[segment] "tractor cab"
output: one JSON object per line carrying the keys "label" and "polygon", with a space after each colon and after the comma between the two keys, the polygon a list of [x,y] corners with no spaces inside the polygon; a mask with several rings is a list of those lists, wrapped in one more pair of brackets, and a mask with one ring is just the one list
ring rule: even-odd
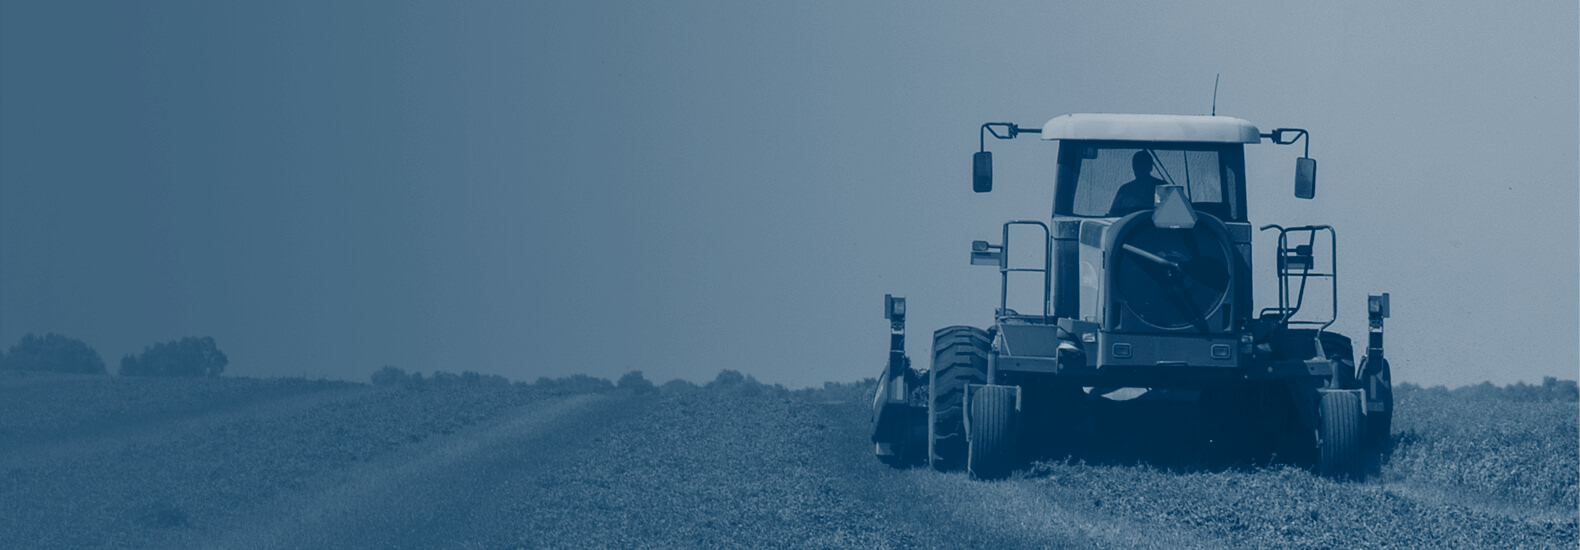
{"label": "tractor cab", "polygon": [[1224,117],[1189,117],[1154,115],[1065,115],[1049,121],[1040,133],[1043,140],[1059,140],[1054,217],[1119,217],[1159,205],[1167,188],[1175,187],[1196,211],[1209,213],[1225,221],[1246,221],[1243,144],[1260,142],[1260,133],[1247,121]]}

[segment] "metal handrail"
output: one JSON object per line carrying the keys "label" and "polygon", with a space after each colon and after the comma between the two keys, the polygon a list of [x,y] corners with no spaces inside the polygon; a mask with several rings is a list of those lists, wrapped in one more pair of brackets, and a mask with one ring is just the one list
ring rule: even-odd
{"label": "metal handrail", "polygon": [[[1318,330],[1319,335],[1336,321],[1338,298],[1338,270],[1336,260],[1336,233],[1333,227],[1326,225],[1316,225],[1292,227],[1287,228],[1274,224],[1261,227],[1261,231],[1273,229],[1280,231],[1277,246],[1276,270],[1279,281],[1279,306],[1275,308],[1264,308],[1261,313],[1275,312],[1282,316],[1280,323],[1286,325],[1319,325]],[[1289,233],[1304,233],[1308,236],[1305,246],[1313,250],[1317,232],[1326,232],[1329,238],[1329,249],[1330,255],[1329,272],[1314,272],[1314,253],[1313,264],[1304,265],[1297,274],[1286,267],[1285,261],[1291,249],[1288,245]],[[1309,278],[1328,278],[1331,282],[1331,303],[1329,313],[1325,320],[1297,321],[1292,318],[1304,307],[1304,295]],[[1299,277],[1299,285],[1294,301],[1290,299],[1291,284],[1290,280],[1292,275]]]}
{"label": "metal handrail", "polygon": [[[1052,245],[1051,232],[1047,224],[1034,220],[1011,220],[1003,224],[1002,237],[1002,246],[999,270],[1001,274],[1001,299],[999,309],[1000,313],[1007,310],[1007,298],[1008,278],[1009,272],[1042,272],[1044,276],[1044,292],[1042,301],[1043,311],[1042,315],[1045,319],[1050,316],[1051,275],[1051,263]],[[1009,255],[1010,247],[1009,231],[1011,225],[1033,225],[1041,228],[1044,235],[1042,241],[1044,245],[1044,268],[1011,268]]]}

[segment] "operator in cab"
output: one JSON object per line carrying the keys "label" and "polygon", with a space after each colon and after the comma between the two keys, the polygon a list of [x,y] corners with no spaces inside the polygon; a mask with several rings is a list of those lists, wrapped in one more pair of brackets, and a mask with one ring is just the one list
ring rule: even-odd
{"label": "operator in cab", "polygon": [[1153,162],[1151,154],[1146,150],[1136,151],[1132,158],[1132,163],[1135,179],[1122,185],[1116,194],[1108,216],[1122,216],[1154,206],[1155,188],[1159,185],[1166,185],[1165,181],[1152,176]]}

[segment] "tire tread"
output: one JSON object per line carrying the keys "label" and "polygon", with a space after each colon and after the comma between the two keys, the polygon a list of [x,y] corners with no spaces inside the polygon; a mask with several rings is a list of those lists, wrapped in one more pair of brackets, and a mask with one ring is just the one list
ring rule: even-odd
{"label": "tire tread", "polygon": [[963,421],[964,392],[967,384],[979,384],[985,382],[987,357],[990,343],[986,331],[973,327],[956,325],[943,328],[934,333],[932,365],[929,371],[928,436],[928,461],[933,468],[943,471],[956,470],[965,467],[967,447]]}
{"label": "tire tread", "polygon": [[1363,474],[1363,418],[1361,412],[1362,403],[1356,393],[1347,391],[1322,392],[1319,409],[1321,434],[1319,454],[1319,473],[1338,479],[1358,479]]}

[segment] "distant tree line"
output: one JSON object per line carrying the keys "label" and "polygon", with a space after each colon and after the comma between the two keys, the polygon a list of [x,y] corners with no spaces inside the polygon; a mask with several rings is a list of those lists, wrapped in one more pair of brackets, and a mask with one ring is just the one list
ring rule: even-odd
{"label": "distant tree line", "polygon": [[425,387],[464,386],[509,386],[510,380],[498,375],[485,375],[471,371],[465,371],[458,375],[443,371],[435,371],[431,377],[426,377],[420,372],[408,373],[403,369],[387,365],[372,373],[371,380],[375,386],[416,388]]}
{"label": "distant tree line", "polygon": [[[626,391],[638,394],[663,393],[668,394],[707,390],[711,391],[749,393],[788,391],[781,386],[763,384],[750,375],[727,369],[720,372],[716,378],[702,386],[677,378],[659,386],[647,379],[640,370],[628,371],[616,381],[580,374],[557,378],[541,377],[531,383],[510,381],[499,375],[483,375],[469,371],[458,375],[438,370],[429,376],[387,365],[371,373],[373,386],[409,389],[421,389],[454,386],[511,386],[552,395],[570,395]],[[864,387],[857,383],[850,387]],[[826,384],[827,388],[839,386]]]}
{"label": "distant tree line", "polygon": [[[228,363],[228,358],[218,348],[213,337],[188,338],[155,344],[146,348],[141,354],[123,356],[118,373],[123,376],[219,376]],[[41,337],[29,333],[0,356],[0,370],[12,370],[88,374],[107,374],[105,364],[96,350],[81,340],[51,333]]]}
{"label": "distant tree line", "polygon": [[[485,375],[471,371],[464,371],[458,375],[444,371],[436,371],[426,377],[419,371],[408,372],[398,367],[387,365],[375,371],[370,378],[374,386],[415,389],[458,386],[508,386],[512,383],[502,375]],[[535,384],[516,383],[517,386],[527,386],[555,394],[599,393],[615,389],[616,385],[608,380],[581,374],[558,379],[540,378]],[[628,373],[626,378],[622,378],[622,388],[637,383],[629,379],[633,373]],[[641,379],[640,372],[634,372],[636,378]]]}
{"label": "distant tree line", "polygon": [[1546,376],[1540,385],[1527,384],[1522,381],[1504,386],[1496,386],[1489,382],[1449,389],[1443,386],[1423,387],[1404,381],[1396,386],[1396,393],[1416,391],[1445,394],[1467,399],[1524,402],[1580,402],[1580,383],[1574,380],[1561,380],[1551,376]]}
{"label": "distant tree line", "polygon": [[138,356],[128,355],[122,358],[119,373],[124,376],[219,376],[228,362],[226,355],[220,351],[212,337],[187,337],[180,340],[155,344],[147,348]]}

